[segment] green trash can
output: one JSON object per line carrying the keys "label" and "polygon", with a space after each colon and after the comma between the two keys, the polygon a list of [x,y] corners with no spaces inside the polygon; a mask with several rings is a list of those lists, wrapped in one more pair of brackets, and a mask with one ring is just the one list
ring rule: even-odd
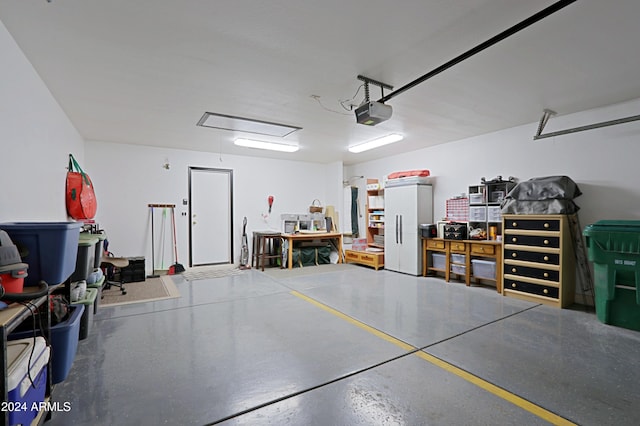
{"label": "green trash can", "polygon": [[100,300],[102,299],[102,294],[104,285],[106,278],[105,276],[102,276],[100,280],[99,280],[95,283],[91,284],[87,284],[87,289],[91,288],[96,290],[97,294],[96,295],[95,303],[93,305],[93,311],[95,316],[98,312],[98,308],[100,304]]}
{"label": "green trash can", "polygon": [[80,323],[79,336],[79,340],[83,340],[87,338],[91,330],[93,325],[93,321],[94,311],[93,306],[96,300],[98,290],[94,288],[87,288],[86,293],[84,298],[72,303],[72,305],[84,305],[84,309]]}
{"label": "green trash can", "polygon": [[596,314],[599,320],[603,323],[640,331],[640,221],[610,220],[604,220],[585,227],[583,234],[586,238],[589,260],[594,264],[594,275]]}

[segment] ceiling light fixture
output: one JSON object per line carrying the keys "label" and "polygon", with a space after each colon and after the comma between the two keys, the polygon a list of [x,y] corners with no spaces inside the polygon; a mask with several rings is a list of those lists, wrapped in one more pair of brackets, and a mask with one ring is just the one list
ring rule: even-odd
{"label": "ceiling light fixture", "polygon": [[295,152],[299,150],[299,146],[295,145],[284,144],[269,142],[259,141],[248,139],[243,138],[239,138],[234,140],[235,145],[244,147],[277,151],[284,152]]}
{"label": "ceiling light fixture", "polygon": [[348,150],[353,153],[358,153],[372,149],[376,148],[402,140],[404,137],[399,134],[391,134],[386,136],[356,145],[349,147]]}
{"label": "ceiling light fixture", "polygon": [[284,137],[296,131],[301,130],[301,127],[295,126],[240,117],[210,112],[205,112],[197,124],[199,126],[241,132],[258,134],[279,137]]}

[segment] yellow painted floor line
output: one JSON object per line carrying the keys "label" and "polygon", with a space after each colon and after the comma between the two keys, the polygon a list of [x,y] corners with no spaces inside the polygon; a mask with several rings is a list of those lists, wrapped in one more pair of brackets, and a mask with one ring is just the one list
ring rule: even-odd
{"label": "yellow painted floor line", "polygon": [[479,387],[484,390],[493,394],[555,425],[576,425],[570,421],[501,388],[447,362],[442,360],[398,339],[359,321],[316,300],[296,291],[291,291],[291,294],[312,304],[384,340],[394,344],[407,351],[412,352],[417,356]]}
{"label": "yellow painted floor line", "polygon": [[380,338],[396,345],[407,351],[413,351],[418,349],[389,335],[369,326],[326,305],[296,291],[290,293],[336,316],[358,327],[363,329]]}

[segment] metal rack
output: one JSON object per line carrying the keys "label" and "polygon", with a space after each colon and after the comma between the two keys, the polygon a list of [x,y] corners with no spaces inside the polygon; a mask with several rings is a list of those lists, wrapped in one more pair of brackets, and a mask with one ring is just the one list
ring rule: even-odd
{"label": "metal rack", "polygon": [[[3,378],[0,384],[0,390],[2,397],[2,401],[7,401],[9,389],[7,389],[8,376],[7,353],[7,343],[9,334],[23,322],[33,315],[44,315],[44,329],[42,332],[48,342],[50,342],[50,337],[51,317],[48,305],[49,294],[23,303],[12,303],[6,308],[0,311],[0,331],[2,335],[2,352],[3,356],[0,366],[3,372]],[[45,395],[45,401],[49,401],[51,397],[53,387],[51,380],[51,374],[47,374],[47,379]],[[41,411],[32,424],[42,424],[51,414],[47,411]],[[9,413],[5,411],[0,416],[0,426],[9,425]],[[48,363],[48,371],[51,372],[51,357]],[[29,288],[25,287],[25,292],[29,292]]]}

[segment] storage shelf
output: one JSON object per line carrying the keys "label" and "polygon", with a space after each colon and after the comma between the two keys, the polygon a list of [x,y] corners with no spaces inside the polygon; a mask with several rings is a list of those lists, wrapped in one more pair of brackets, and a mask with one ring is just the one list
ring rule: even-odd
{"label": "storage shelf", "polygon": [[[445,274],[445,280],[448,282],[452,274],[458,277],[464,277],[465,284],[470,287],[472,279],[477,284],[483,284],[482,281],[488,281],[496,283],[496,291],[502,294],[502,243],[497,241],[475,240],[449,240],[441,238],[429,238],[423,237],[423,276],[427,276],[427,271],[441,272]],[[475,259],[479,260],[481,259],[492,260],[495,264],[495,273],[496,277],[493,279],[473,275],[473,264]],[[437,268],[431,265],[429,258],[429,253],[438,254],[444,258],[445,268]],[[452,266],[459,268],[464,268],[464,271],[460,269],[456,271],[452,270]],[[442,259],[437,264],[438,266],[442,265]],[[456,258],[457,262],[452,260],[452,256]],[[461,261],[464,257],[464,263]]]}
{"label": "storage shelf", "polygon": [[377,189],[367,189],[367,204],[366,208],[367,212],[366,219],[366,237],[368,246],[376,247],[374,240],[384,233],[385,214],[384,207],[384,195],[382,187],[377,179],[367,179],[367,186],[377,186]]}
{"label": "storage shelf", "polygon": [[[13,303],[0,312],[0,333],[2,333],[2,352],[3,356],[2,365],[4,379],[1,384],[2,401],[8,401],[7,371],[8,369],[7,360],[7,336],[24,321],[33,315],[32,309],[39,310],[44,306],[41,311],[46,312],[45,317],[43,334],[49,342],[50,340],[50,311],[48,307],[49,294],[37,298],[29,301],[29,307],[17,303]],[[48,373],[45,394],[46,397],[50,397],[52,390],[50,374]],[[0,425],[5,425],[9,424],[9,412],[4,412],[0,417]],[[40,422],[50,413],[45,411],[39,413],[36,418]],[[24,292],[35,291],[32,287],[25,287]],[[51,358],[49,359],[47,370],[51,371]],[[33,421],[32,424],[40,424]]]}
{"label": "storage shelf", "polygon": [[[491,231],[494,231],[496,236],[503,234],[501,214],[499,208],[503,199],[515,185],[515,182],[509,181],[502,181],[498,182],[487,182],[483,184],[469,186],[468,191],[470,197],[474,202],[469,205],[476,208],[475,216],[472,208],[470,211],[470,217],[469,222],[470,228],[482,230],[480,235],[483,235],[483,240],[492,240]],[[484,207],[484,211],[480,211],[479,207]],[[478,202],[481,198],[482,202]]]}

